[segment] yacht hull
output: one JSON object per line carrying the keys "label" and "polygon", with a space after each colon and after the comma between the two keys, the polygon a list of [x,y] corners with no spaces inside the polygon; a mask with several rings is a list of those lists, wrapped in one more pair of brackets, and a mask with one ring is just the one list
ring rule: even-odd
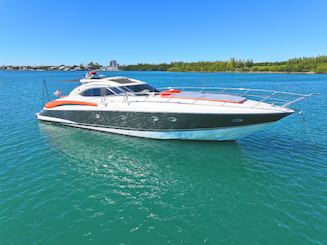
{"label": "yacht hull", "polygon": [[[96,112],[90,112],[93,119],[91,124],[88,118],[83,117],[78,121],[75,119],[80,117],[75,114],[71,117],[69,113],[63,111],[54,113],[45,113],[50,111],[44,111],[36,115],[39,120],[59,123],[65,125],[80,128],[124,135],[156,139],[169,139],[192,140],[234,141],[239,140],[261,129],[267,125],[284,117],[290,114],[255,115],[225,115],[189,115],[188,122],[180,115],[173,114],[167,115],[163,118],[156,114],[147,115],[148,120],[141,120],[137,122],[147,122],[147,124],[141,124],[133,123],[134,128],[124,122],[128,116],[124,115],[123,119],[115,123],[108,121],[103,121],[103,114]],[[172,118],[177,119],[164,122],[164,119]],[[196,119],[200,116],[201,120]],[[53,117],[56,113],[57,117]],[[102,119],[102,121],[97,121]]]}
{"label": "yacht hull", "polygon": [[110,77],[96,76],[95,72],[91,71],[81,80],[82,84],[71,91],[68,96],[64,96],[45,104],[42,110],[36,115],[39,120],[59,123],[68,126],[139,137],[158,139],[202,140],[233,141],[241,139],[269,124],[277,121],[293,113],[293,109],[287,108],[292,104],[302,100],[311,95],[291,93],[267,90],[239,88],[194,87],[178,88],[167,88],[161,91],[152,87],[145,82],[125,77]]}

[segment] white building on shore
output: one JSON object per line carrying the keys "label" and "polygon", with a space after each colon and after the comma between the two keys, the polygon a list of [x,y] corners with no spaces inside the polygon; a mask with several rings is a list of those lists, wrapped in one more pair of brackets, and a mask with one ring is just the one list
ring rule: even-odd
{"label": "white building on shore", "polygon": [[108,71],[119,71],[119,65],[117,61],[116,60],[112,60],[109,62],[109,66],[107,68]]}

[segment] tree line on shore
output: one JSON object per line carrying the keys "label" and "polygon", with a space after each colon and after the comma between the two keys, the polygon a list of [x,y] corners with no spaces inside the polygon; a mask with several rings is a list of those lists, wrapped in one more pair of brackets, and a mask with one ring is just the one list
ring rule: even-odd
{"label": "tree line on shore", "polygon": [[[192,72],[190,71],[199,72],[299,72],[322,73],[327,73],[327,54],[326,56],[306,57],[288,59],[287,61],[277,62],[254,62],[250,59],[246,60],[232,58],[225,61],[211,61],[189,62],[177,62],[154,64],[142,63],[130,65],[119,66],[119,70],[132,71],[161,71],[184,72]],[[67,65],[51,66],[42,65],[40,66],[0,66],[0,70],[53,70],[74,71],[85,70],[105,70],[108,68],[96,62],[90,62],[86,65],[83,64],[66,66]]]}
{"label": "tree line on shore", "polygon": [[120,67],[121,70],[132,71],[142,70],[143,71],[163,71],[186,72],[190,71],[203,72],[302,72],[323,73],[327,73],[327,56],[319,56],[315,57],[305,57],[288,59],[287,61],[277,62],[259,62],[255,63],[251,60],[245,60],[232,58],[226,61],[219,61],[181,62],[177,62],[154,64],[150,64],[142,63],[134,65],[129,65]]}

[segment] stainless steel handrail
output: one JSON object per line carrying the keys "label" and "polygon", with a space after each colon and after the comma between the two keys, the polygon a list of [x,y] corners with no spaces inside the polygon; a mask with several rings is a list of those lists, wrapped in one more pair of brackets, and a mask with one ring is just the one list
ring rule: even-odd
{"label": "stainless steel handrail", "polygon": [[[257,89],[247,88],[213,87],[174,87],[174,89],[178,89],[186,92],[189,91],[189,92],[194,91],[204,93],[208,92],[221,94],[222,93],[234,95],[238,96],[253,97],[259,98],[261,99],[255,106],[259,105],[261,103],[270,103],[266,101],[269,99],[279,102],[284,102],[279,106],[287,107],[295,103],[314,95],[320,95],[317,93],[313,93],[305,94],[288,92],[273,90]],[[273,97],[279,95],[289,96],[293,96],[297,98],[292,98],[285,99]],[[173,88],[171,87],[166,87],[164,88],[158,88],[163,90],[167,89],[168,90]],[[243,92],[239,94],[237,93],[230,93],[230,91],[236,91]],[[257,92],[262,94],[249,93],[250,92]],[[274,102],[269,104],[275,104]]]}
{"label": "stainless steel handrail", "polygon": [[249,91],[266,92],[274,92],[282,94],[298,95],[305,96],[308,94],[302,94],[289,92],[273,90],[256,89],[248,88],[243,88],[219,87],[162,87],[157,89],[161,90],[177,89],[184,90],[188,89],[205,90],[213,90],[211,89],[218,90],[232,90],[245,91]]}
{"label": "stainless steel handrail", "polygon": [[[285,108],[295,103],[305,99],[313,95],[317,95],[316,93],[304,94],[288,92],[273,90],[255,89],[249,88],[234,88],[212,87],[167,87],[163,88],[159,88],[159,90],[163,90],[176,89],[181,90],[184,92],[199,92],[202,94],[194,98],[194,102],[191,104],[195,104],[207,93],[222,94],[226,94],[244,97],[248,99],[253,97],[258,103],[251,107],[257,107],[263,103],[268,103],[273,105],[277,105]],[[160,102],[158,101],[154,101],[148,99],[156,95],[160,95],[161,92],[147,92],[149,93],[141,92],[124,92],[126,93],[117,94],[117,96],[124,96],[124,101],[128,103],[139,102]],[[140,101],[128,100],[128,96],[136,96],[139,95],[143,95],[147,97]],[[173,96],[169,96],[166,100],[160,103],[181,103],[190,104],[183,102],[177,102],[172,99],[178,99]],[[281,98],[277,96],[288,96],[293,98]],[[219,106],[226,106],[227,102]]]}

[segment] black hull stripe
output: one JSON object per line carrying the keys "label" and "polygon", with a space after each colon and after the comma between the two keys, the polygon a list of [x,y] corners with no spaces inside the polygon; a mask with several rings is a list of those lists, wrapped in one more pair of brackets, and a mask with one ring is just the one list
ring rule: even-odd
{"label": "black hull stripe", "polygon": [[223,128],[249,125],[267,123],[277,121],[291,113],[258,114],[202,114],[180,113],[163,113],[129,112],[105,111],[78,111],[56,110],[44,110],[40,112],[41,116],[51,117],[75,122],[80,125],[98,127],[102,127],[131,130],[146,131],[165,131],[186,130],[199,129],[197,130],[217,128]]}

